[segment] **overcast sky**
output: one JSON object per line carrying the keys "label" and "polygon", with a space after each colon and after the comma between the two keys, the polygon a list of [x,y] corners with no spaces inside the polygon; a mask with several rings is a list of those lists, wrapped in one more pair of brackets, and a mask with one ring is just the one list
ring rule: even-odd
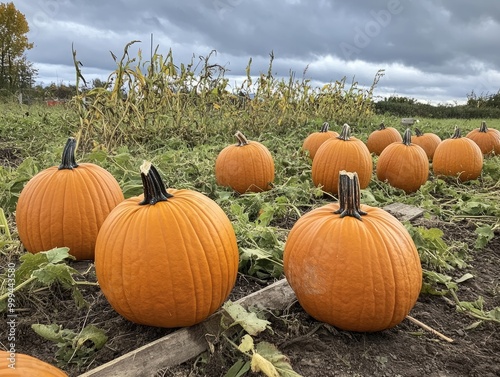
{"label": "overcast sky", "polygon": [[105,80],[116,67],[109,51],[120,57],[125,45],[132,40],[141,40],[130,50],[133,57],[141,48],[145,57],[149,57],[151,32],[159,53],[165,55],[172,49],[175,64],[189,63],[193,57],[206,56],[214,49],[218,52],[209,60],[227,67],[226,75],[234,85],[244,75],[248,59],[252,58],[252,74],[267,72],[270,52],[274,51],[273,75],[287,77],[292,70],[298,78],[307,77],[316,87],[346,76],[349,83],[354,78],[361,85],[369,86],[378,70],[384,69],[385,73],[375,92],[376,96],[400,95],[432,103],[465,102],[469,93],[496,94],[500,88],[500,0],[266,0],[146,0],[142,1],[78,0],[13,0],[14,4],[26,17],[31,29],[28,37],[36,46],[26,54],[38,70],[38,82],[74,84],[75,78],[71,49],[73,43],[82,64],[85,79],[100,78]]}

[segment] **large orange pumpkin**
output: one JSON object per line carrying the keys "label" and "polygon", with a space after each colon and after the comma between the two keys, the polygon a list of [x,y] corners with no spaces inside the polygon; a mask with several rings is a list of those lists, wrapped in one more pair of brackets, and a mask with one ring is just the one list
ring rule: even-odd
{"label": "large orange pumpkin", "polygon": [[313,161],[312,168],[312,178],[314,185],[321,186],[324,191],[334,194],[338,194],[339,171],[344,170],[352,171],[358,173],[361,188],[366,188],[371,180],[373,169],[373,162],[369,151],[364,143],[359,139],[350,136],[350,125],[344,124],[338,137],[331,138],[323,143],[318,150]]}
{"label": "large orange pumpkin", "polygon": [[392,186],[403,190],[407,193],[415,192],[427,181],[429,173],[429,165],[428,158],[423,148],[411,142],[411,131],[408,127],[403,136],[403,141],[392,143],[383,150],[378,159],[376,169],[377,178],[382,181],[386,181]]}
{"label": "large orange pumpkin", "polygon": [[370,152],[378,156],[382,151],[386,147],[390,144],[394,142],[402,142],[402,137],[398,130],[393,127],[386,127],[384,123],[381,123],[378,129],[372,132],[368,137],[366,144]]}
{"label": "large orange pumpkin", "polygon": [[236,238],[231,222],[223,211],[214,201],[202,194],[192,190],[166,189],[156,169],[149,162],[140,167],[145,194],[127,199],[118,205],[109,215],[101,227],[96,244],[95,266],[97,279],[106,298],[115,310],[130,321],[141,324],[162,327],[177,327],[190,326],[202,321],[217,310],[226,299],[234,286],[237,274],[239,257]]}
{"label": "large orange pumpkin", "polygon": [[432,161],[435,150],[437,146],[442,140],[438,135],[431,132],[426,133],[422,133],[418,128],[415,128],[415,135],[412,135],[411,142],[423,148],[427,156],[429,161]]}
{"label": "large orange pumpkin", "polygon": [[483,121],[480,127],[469,132],[466,137],[474,141],[478,145],[482,152],[485,156],[494,154],[499,156],[500,152],[500,131],[487,127],[486,122]]}
{"label": "large orange pumpkin", "polygon": [[109,213],[124,197],[118,182],[109,172],[97,165],[90,163],[84,163],[76,164],[74,155],[76,144],[75,138],[68,138],[62,154],[62,162],[59,167],[54,166],[40,172],[27,182],[19,197],[16,210],[16,221],[20,239],[26,249],[32,253],[49,250],[56,247],[69,247],[71,253],[77,260],[94,259],[94,247],[99,228]]}
{"label": "large orange pumpkin", "polygon": [[307,136],[303,143],[302,150],[309,153],[309,158],[313,159],[318,149],[323,143],[325,141],[331,138],[339,135],[337,132],[329,130],[329,122],[324,122],[319,132],[314,132]]}
{"label": "large orange pumpkin", "polygon": [[478,178],[481,173],[483,164],[483,155],[481,150],[477,144],[472,140],[462,136],[459,128],[455,127],[454,133],[451,138],[443,140],[438,146],[435,151],[433,159],[433,171],[435,175],[451,176],[456,177],[462,182]]}
{"label": "large orange pumpkin", "polygon": [[39,359],[25,354],[17,353],[11,353],[4,351],[0,351],[0,377],[67,377],[68,375],[58,368]]}
{"label": "large orange pumpkin", "polygon": [[217,184],[224,186],[230,187],[239,193],[252,192],[257,192],[269,190],[274,180],[275,172],[273,157],[267,148],[262,144],[256,141],[250,141],[238,130],[235,135],[239,143],[224,148],[219,154],[216,160],[215,167],[215,173]]}
{"label": "large orange pumpkin", "polygon": [[420,292],[422,283],[422,272],[420,260],[415,244],[404,226],[394,217],[382,209],[360,204],[359,184],[355,173],[341,172],[340,177],[339,203],[333,203],[313,210],[301,217],[290,230],[284,249],[284,273],[300,304],[307,313],[318,320],[348,331],[370,332],[382,330],[396,326],[406,317],[416,302]]}

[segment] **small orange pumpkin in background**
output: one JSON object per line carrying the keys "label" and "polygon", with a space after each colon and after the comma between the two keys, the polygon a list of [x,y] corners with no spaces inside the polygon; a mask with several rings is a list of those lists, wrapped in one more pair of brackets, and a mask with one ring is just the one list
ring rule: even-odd
{"label": "small orange pumpkin in background", "polygon": [[[32,356],[20,353],[12,353],[0,350],[0,377],[68,377],[68,375],[60,369],[52,365]],[[9,365],[13,365],[13,367],[9,367]]]}
{"label": "small orange pumpkin in background", "polygon": [[361,188],[366,188],[371,180],[373,169],[373,161],[370,152],[364,143],[359,139],[350,136],[350,125],[344,124],[339,136],[329,139],[322,144],[318,150],[313,161],[312,168],[312,179],[315,186],[321,186],[324,191],[334,194],[338,193],[339,172],[342,170],[357,172]]}
{"label": "small orange pumpkin in background", "polygon": [[434,153],[436,148],[442,140],[439,136],[433,133],[423,133],[417,128],[415,128],[415,135],[412,135],[411,142],[423,148],[427,156],[429,161],[432,161]]}
{"label": "small orange pumpkin in background", "polygon": [[482,152],[485,156],[494,154],[499,156],[500,152],[500,131],[487,127],[486,122],[483,121],[480,127],[473,130],[468,133],[466,137],[474,141],[478,145]]}
{"label": "small orange pumpkin in background", "polygon": [[125,198],[117,181],[109,172],[97,165],[90,163],[75,163],[75,156],[76,140],[69,137],[62,153],[62,161],[59,167],[54,166],[40,172],[28,181],[20,194],[16,209],[16,221],[20,240],[26,249],[32,253],[49,250],[56,247],[69,247],[70,253],[78,260],[93,259],[95,243],[99,229],[110,211]]}
{"label": "small orange pumpkin in background", "polygon": [[366,144],[370,152],[378,156],[382,151],[386,147],[390,144],[394,142],[401,142],[402,138],[398,130],[393,127],[386,127],[384,123],[381,123],[378,130],[373,131],[368,137]]}
{"label": "small orange pumpkin in background", "polygon": [[302,150],[309,153],[309,158],[313,159],[318,149],[322,144],[322,143],[330,138],[335,137],[339,135],[337,132],[329,130],[329,122],[324,122],[319,132],[314,132],[307,136],[302,145]]}
{"label": "small orange pumpkin in background", "polygon": [[429,164],[427,155],[423,148],[411,142],[411,131],[409,128],[404,132],[402,143],[396,142],[391,144],[384,149],[380,155],[377,162],[376,173],[378,179],[382,181],[386,181],[392,186],[403,190],[407,193],[411,193],[416,191],[427,181],[429,173]]}
{"label": "small orange pumpkin in background", "polygon": [[422,270],[419,255],[412,239],[405,227],[394,217],[382,209],[360,204],[360,192],[356,174],[343,171],[339,177],[339,202],[326,205],[306,213],[293,226],[286,241],[283,258],[285,275],[300,304],[307,313],[318,320],[348,331],[371,332],[387,329],[397,325],[407,316],[417,301],[422,285]]}
{"label": "small orange pumpkin in background", "polygon": [[433,171],[436,176],[440,175],[457,177],[462,182],[478,178],[481,173],[483,165],[483,155],[481,150],[477,144],[472,140],[462,136],[459,128],[455,126],[453,135],[449,138],[442,141],[436,148],[433,159]]}
{"label": "small orange pumpkin in background", "polygon": [[222,209],[211,198],[192,190],[166,189],[157,170],[146,161],[141,167],[144,194],[124,200],[108,215],[98,234],[95,253],[95,267],[97,279],[105,296],[113,308],[126,319],[139,324],[168,328],[190,326],[200,322],[216,311],[227,298],[235,283],[238,269],[239,255],[236,238],[232,224]]}
{"label": "small orange pumpkin in background", "polygon": [[219,154],[216,160],[215,167],[215,173],[217,184],[229,187],[241,194],[248,191],[253,192],[259,192],[269,190],[274,180],[275,172],[274,161],[272,156],[268,149],[262,144],[256,141],[250,141],[238,130],[235,135],[239,143],[224,148]]}

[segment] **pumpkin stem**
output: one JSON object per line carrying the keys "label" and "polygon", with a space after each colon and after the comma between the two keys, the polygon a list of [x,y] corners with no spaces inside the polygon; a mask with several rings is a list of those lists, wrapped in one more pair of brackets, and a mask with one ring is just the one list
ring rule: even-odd
{"label": "pumpkin stem", "polygon": [[384,123],[382,122],[379,126],[379,130],[384,130],[386,127]]}
{"label": "pumpkin stem", "polygon": [[454,132],[452,136],[451,137],[452,139],[456,139],[461,138],[461,132],[458,126],[456,125],[455,124]]}
{"label": "pumpkin stem", "polygon": [[407,128],[403,135],[403,139],[402,141],[404,145],[410,146],[411,144],[411,138],[412,134],[410,128]]}
{"label": "pumpkin stem", "polygon": [[141,177],[143,185],[144,195],[144,199],[138,204],[143,205],[147,205],[145,204],[153,205],[161,201],[167,201],[167,199],[173,197],[173,195],[168,193],[166,189],[156,168],[148,161],[144,161],[140,168],[141,172]]}
{"label": "pumpkin stem", "polygon": [[485,121],[482,121],[481,125],[479,129],[479,132],[482,132],[487,133],[488,131],[488,129]]}
{"label": "pumpkin stem", "polygon": [[328,122],[324,122],[320,130],[320,132],[324,133],[327,132],[328,132],[329,128],[329,124]]}
{"label": "pumpkin stem", "polygon": [[239,131],[237,131],[234,136],[236,137],[238,142],[238,146],[243,146],[248,144],[249,143],[247,138],[244,135],[244,134]]}
{"label": "pumpkin stem", "polygon": [[417,128],[415,128],[415,134],[418,138],[419,137],[423,135],[422,131]]}
{"label": "pumpkin stem", "polygon": [[360,199],[360,189],[358,176],[356,172],[347,172],[343,169],[339,174],[339,209],[333,213],[336,214],[340,214],[340,217],[351,216],[359,220],[362,220],[361,216],[368,214],[360,209],[361,202]]}
{"label": "pumpkin stem", "polygon": [[72,137],[70,137],[67,141],[62,154],[62,161],[58,168],[59,170],[68,169],[72,169],[78,167],[78,165],[75,160],[76,139]]}
{"label": "pumpkin stem", "polygon": [[350,127],[346,122],[342,127],[341,131],[339,135],[337,138],[342,140],[347,141],[350,139]]}

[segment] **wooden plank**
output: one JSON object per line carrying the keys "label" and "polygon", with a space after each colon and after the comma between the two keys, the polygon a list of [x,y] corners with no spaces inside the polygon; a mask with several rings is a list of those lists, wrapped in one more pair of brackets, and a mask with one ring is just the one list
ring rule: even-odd
{"label": "wooden plank", "polygon": [[393,203],[382,208],[390,213],[400,221],[410,221],[419,217],[423,215],[424,211],[423,209],[410,205],[399,203]]}
{"label": "wooden plank", "polygon": [[[206,336],[212,334],[217,335],[220,331],[220,323],[222,316],[222,311],[218,311],[202,323],[188,328],[183,328],[139,348],[83,374],[79,377],[148,377],[153,375],[159,370],[166,367],[177,365],[197,356],[208,349],[209,345]],[[282,279],[235,302],[247,308],[253,307],[261,309],[279,310],[284,309],[295,299],[295,295],[285,279]]]}
{"label": "wooden plank", "polygon": [[405,126],[410,126],[412,125],[417,121],[413,118],[402,118],[401,120],[401,124]]}

